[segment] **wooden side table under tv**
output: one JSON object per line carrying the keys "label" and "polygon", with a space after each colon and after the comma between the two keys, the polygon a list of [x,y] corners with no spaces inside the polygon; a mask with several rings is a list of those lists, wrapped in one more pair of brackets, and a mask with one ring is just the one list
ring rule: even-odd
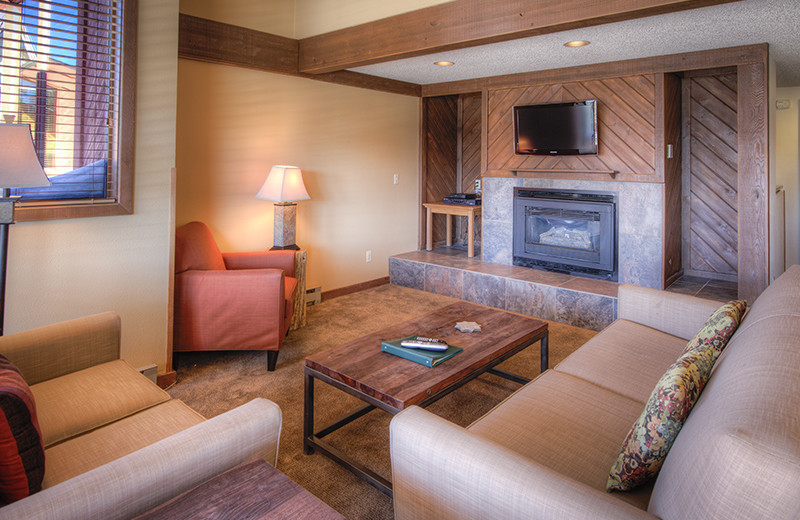
{"label": "wooden side table under tv", "polygon": [[432,235],[432,214],[446,214],[446,246],[452,246],[452,216],[463,216],[467,217],[468,228],[467,235],[467,241],[468,257],[474,257],[474,218],[481,215],[481,206],[450,204],[434,202],[436,203],[422,203],[427,210],[426,219],[426,250],[433,250]]}
{"label": "wooden side table under tv", "polygon": [[[412,405],[427,406],[485,372],[489,372],[522,384],[530,380],[494,367],[536,342],[540,342],[540,371],[548,368],[548,327],[547,322],[468,302],[458,302],[417,318],[360,338],[346,344],[306,357],[305,364],[304,448],[306,455],[318,450],[390,496],[392,483],[321,439],[378,407],[393,415]],[[452,345],[463,348],[462,352],[432,368],[381,351],[381,342],[395,340],[411,335],[440,338]],[[314,380],[321,381],[368,403],[318,431],[314,427]],[[455,324],[464,321],[481,324],[482,331],[469,333],[457,331]]]}
{"label": "wooden side table under tv", "polygon": [[273,520],[291,518],[311,518],[323,520],[344,520],[343,516],[262,459],[242,464],[190,490],[146,513],[135,518],[135,520],[181,520],[198,519]]}

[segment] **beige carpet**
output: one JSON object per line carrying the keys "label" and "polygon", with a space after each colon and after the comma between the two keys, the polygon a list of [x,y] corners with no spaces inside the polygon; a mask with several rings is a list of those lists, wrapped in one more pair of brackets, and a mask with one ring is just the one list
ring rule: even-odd
{"label": "beige carpet", "polygon": [[[182,400],[206,417],[212,417],[257,397],[265,397],[277,403],[283,412],[283,426],[277,468],[351,520],[365,519],[374,520],[393,518],[392,504],[389,498],[321,454],[305,455],[302,448],[303,408],[303,363],[306,356],[436,309],[457,301],[450,298],[393,285],[384,286],[329,300],[308,309],[308,325],[289,334],[281,350],[276,371],[266,372],[266,353],[259,352],[182,353],[177,356],[178,383],[168,391],[172,396]],[[388,478],[390,474],[388,426],[391,416],[383,411],[376,410],[327,437],[327,441]],[[520,386],[493,375],[483,375],[430,406],[429,410],[464,427],[474,421]],[[316,382],[316,426],[323,425],[357,407],[361,402],[323,383]],[[550,367],[554,365],[593,336],[595,332],[550,321]],[[527,377],[536,377],[539,365],[538,344],[507,360],[501,367]]]}

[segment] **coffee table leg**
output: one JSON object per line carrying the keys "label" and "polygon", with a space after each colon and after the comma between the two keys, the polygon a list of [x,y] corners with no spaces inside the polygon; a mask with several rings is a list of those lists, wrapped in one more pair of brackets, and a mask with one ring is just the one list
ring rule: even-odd
{"label": "coffee table leg", "polygon": [[308,455],[314,453],[313,447],[310,443],[310,439],[314,434],[314,378],[310,375],[306,373],[305,378],[304,405],[304,453]]}
{"label": "coffee table leg", "polygon": [[543,372],[548,369],[549,361],[549,354],[548,339],[549,333],[541,338],[540,353],[540,371]]}

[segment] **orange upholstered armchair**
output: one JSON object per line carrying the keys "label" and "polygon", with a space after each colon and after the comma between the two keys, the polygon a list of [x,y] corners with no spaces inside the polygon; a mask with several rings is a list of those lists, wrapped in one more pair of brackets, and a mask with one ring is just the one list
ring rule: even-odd
{"label": "orange upholstered armchair", "polygon": [[200,222],[192,222],[176,229],[175,268],[174,351],[217,350],[267,350],[268,370],[274,371],[279,350],[291,322],[298,283],[295,277],[295,251],[285,250],[241,253],[221,253],[208,227]]}

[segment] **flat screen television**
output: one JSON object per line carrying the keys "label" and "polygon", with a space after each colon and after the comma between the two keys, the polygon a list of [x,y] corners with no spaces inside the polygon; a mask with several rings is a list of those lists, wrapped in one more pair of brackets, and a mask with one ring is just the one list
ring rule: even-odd
{"label": "flat screen television", "polygon": [[513,107],[515,153],[521,155],[596,155],[598,150],[596,105],[596,100],[522,106]]}

